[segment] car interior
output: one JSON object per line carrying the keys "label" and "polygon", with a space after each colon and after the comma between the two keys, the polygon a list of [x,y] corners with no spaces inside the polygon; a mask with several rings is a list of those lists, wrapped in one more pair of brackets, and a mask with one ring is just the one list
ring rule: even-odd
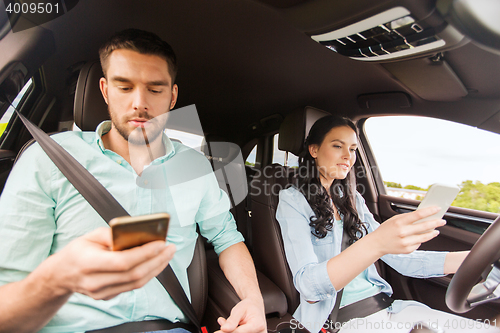
{"label": "car interior", "polygon": [[[300,301],[286,259],[279,225],[275,218],[279,190],[288,187],[295,170],[289,163],[293,156],[300,156],[306,136],[313,123],[325,115],[336,114],[351,118],[358,126],[360,143],[354,168],[367,205],[379,222],[417,208],[419,199],[391,196],[377,167],[377,160],[365,130],[367,120],[387,116],[419,116],[455,122],[500,135],[500,27],[494,14],[500,13],[500,4],[486,0],[352,0],[175,0],[169,1],[99,0],[62,0],[64,11],[57,15],[38,16],[34,13],[8,13],[5,7],[17,1],[0,2],[0,115],[5,126],[0,138],[0,192],[17,157],[32,142],[30,134],[15,115],[4,120],[12,101],[16,98],[19,111],[47,133],[75,130],[93,131],[100,122],[110,118],[98,85],[102,72],[98,58],[98,47],[113,33],[130,27],[152,31],[171,44],[177,55],[179,96],[176,109],[195,104],[203,130],[204,139],[201,150],[211,162],[221,187],[230,197],[233,215],[255,262],[270,333],[287,327]],[[200,320],[210,331],[219,329],[216,321],[219,316],[226,317],[239,298],[219,267],[215,251],[200,239],[189,273],[192,303]],[[451,251],[470,250],[499,215],[495,212],[450,206],[439,236],[421,246],[423,250]],[[376,264],[381,275],[394,288],[394,298],[416,300],[436,309],[453,313],[445,301],[452,276],[424,279],[406,278],[379,260]],[[500,304],[494,301],[475,306],[461,316],[478,320],[494,320],[500,313]],[[497,262],[499,248],[492,245],[490,251]],[[392,156],[396,161],[403,152],[394,149]],[[276,161],[276,150],[285,156],[284,161]],[[228,182],[228,173],[240,183]],[[434,131],[426,131],[422,136],[435,136]],[[491,146],[491,154],[497,153],[498,147]],[[231,144],[217,149],[219,142]],[[242,163],[233,163],[239,155]],[[472,276],[475,284],[480,276]]]}

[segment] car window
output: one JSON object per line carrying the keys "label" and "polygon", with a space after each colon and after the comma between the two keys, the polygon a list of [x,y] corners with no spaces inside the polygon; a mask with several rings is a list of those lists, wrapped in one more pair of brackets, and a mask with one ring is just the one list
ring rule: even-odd
{"label": "car window", "polygon": [[[275,134],[273,138],[273,157],[272,162],[275,163],[282,165],[285,165],[286,153],[286,152],[279,149],[278,146],[278,142],[279,134]],[[287,166],[292,167],[298,167],[298,157],[292,153],[290,152],[289,151],[288,156]]]}
{"label": "car window", "polygon": [[251,151],[247,158],[245,162],[245,165],[252,166],[250,167],[255,167],[257,151],[257,144],[256,144]]}
{"label": "car window", "polygon": [[176,130],[170,129],[166,129],[165,132],[169,138],[173,141],[177,141],[182,143],[187,146],[202,154],[204,154],[202,145],[203,141],[203,136],[183,131]]}
{"label": "car window", "polygon": [[6,130],[14,112],[14,108],[17,108],[20,104],[21,101],[26,94],[32,87],[32,83],[33,83],[32,79],[30,79],[16,97],[12,103],[3,115],[0,120],[0,140],[1,140],[6,132]]}
{"label": "car window", "polygon": [[364,131],[376,160],[387,194],[394,196],[420,200],[424,197],[429,186],[434,183],[442,183],[460,186],[460,191],[452,206],[491,212],[500,213],[500,143],[500,135],[454,122],[424,117],[390,116],[369,118],[364,124]]}

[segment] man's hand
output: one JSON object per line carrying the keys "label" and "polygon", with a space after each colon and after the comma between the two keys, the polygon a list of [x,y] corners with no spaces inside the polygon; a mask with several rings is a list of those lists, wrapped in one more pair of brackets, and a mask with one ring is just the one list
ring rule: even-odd
{"label": "man's hand", "polygon": [[230,333],[228,332],[243,333],[249,332],[256,333],[262,333],[267,332],[266,325],[265,309],[253,262],[249,253],[246,247],[243,243],[237,243],[224,250],[219,256],[220,267],[242,301],[235,305],[231,311],[230,315],[227,319],[219,318],[218,322],[221,326],[220,333]]}
{"label": "man's hand", "polygon": [[46,266],[48,271],[46,283],[57,293],[71,293],[76,292],[84,294],[96,299],[110,299],[121,293],[142,287],[164,269],[172,258],[176,248],[172,245],[166,246],[164,241],[157,241],[123,251],[111,251],[112,239],[110,228],[100,228],[69,243],[63,250],[49,258],[42,265]]}
{"label": "man's hand", "polygon": [[231,332],[240,333],[248,332],[257,333],[263,333],[267,332],[266,327],[266,321],[263,304],[262,303],[262,298],[250,299],[247,298],[241,301],[232,308],[230,316],[226,319],[220,317],[218,320],[219,325],[221,325],[221,329],[215,333],[227,333]]}
{"label": "man's hand", "polygon": [[173,245],[165,246],[165,242],[159,241],[153,242],[128,250],[114,252],[110,250],[112,241],[110,228],[100,228],[88,234],[74,240],[57,253],[48,258],[23,280],[0,286],[0,332],[31,332],[38,331],[46,325],[75,291],[97,299],[110,299],[121,293],[141,287],[163,270],[174,255],[175,249]]}

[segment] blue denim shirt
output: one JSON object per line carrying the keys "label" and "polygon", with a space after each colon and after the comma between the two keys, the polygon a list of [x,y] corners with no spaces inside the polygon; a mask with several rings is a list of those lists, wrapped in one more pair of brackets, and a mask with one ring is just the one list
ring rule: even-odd
{"label": "blue denim shirt", "polygon": [[[313,228],[309,226],[310,218],[315,214],[306,199],[296,188],[291,187],[280,192],[276,217],[280,224],[287,260],[291,270],[295,286],[300,294],[300,303],[293,316],[308,329],[312,332],[318,332],[334,307],[337,292],[331,282],[327,270],[327,263],[329,259],[339,254],[341,250],[342,233],[335,227],[322,239],[315,237],[311,232]],[[447,252],[415,251],[411,254],[391,255],[385,255],[381,259],[390,266],[403,275],[413,277],[434,277],[443,275],[444,263]],[[379,225],[373,217],[360,194],[356,192],[356,207],[360,220],[366,224],[368,232],[373,232]],[[380,288],[381,292],[392,295],[392,288],[377,272],[376,267],[372,264],[367,269],[367,279],[372,283]],[[401,308],[401,302],[396,302],[392,308],[395,312]],[[306,301],[318,301],[312,304]]]}

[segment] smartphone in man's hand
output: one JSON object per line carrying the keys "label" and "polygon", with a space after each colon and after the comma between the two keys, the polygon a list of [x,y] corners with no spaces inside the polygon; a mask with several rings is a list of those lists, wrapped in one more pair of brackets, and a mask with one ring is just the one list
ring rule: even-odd
{"label": "smartphone in man's hand", "polygon": [[157,214],[146,215],[131,217],[133,216],[118,217],[111,220],[109,224],[112,230],[113,246],[113,251],[118,251],[127,249],[142,245],[149,242],[157,240],[161,240],[165,241],[167,233],[170,217],[170,215],[166,213],[159,213]]}

